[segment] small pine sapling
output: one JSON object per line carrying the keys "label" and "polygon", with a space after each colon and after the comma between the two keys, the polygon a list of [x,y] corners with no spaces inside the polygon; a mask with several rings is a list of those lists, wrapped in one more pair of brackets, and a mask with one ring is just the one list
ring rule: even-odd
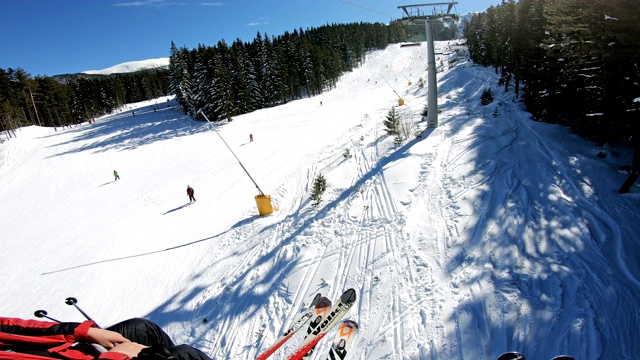
{"label": "small pine sapling", "polygon": [[490,88],[489,90],[488,88],[484,90],[483,91],[481,95],[481,105],[485,106],[491,103],[494,99],[493,93]]}
{"label": "small pine sapling", "polygon": [[313,200],[312,206],[317,207],[320,203],[322,201],[321,197],[326,190],[326,178],[321,174],[319,174],[316,178],[314,182],[312,191],[311,196],[311,200]]}
{"label": "small pine sapling", "polygon": [[386,132],[390,135],[399,135],[400,116],[394,105],[389,111],[383,123],[386,128]]}

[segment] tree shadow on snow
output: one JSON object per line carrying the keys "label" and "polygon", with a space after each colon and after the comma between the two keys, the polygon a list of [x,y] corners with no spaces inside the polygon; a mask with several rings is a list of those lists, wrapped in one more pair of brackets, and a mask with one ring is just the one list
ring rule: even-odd
{"label": "tree shadow on snow", "polygon": [[114,258],[93,262],[60,269],[42,273],[41,275],[46,275],[63,272],[99,264],[133,258],[146,256],[169,251],[211,240],[219,237],[239,227],[241,227],[256,220],[259,216],[255,216],[238,222],[225,231],[209,237],[178,245],[159,250],[138,254]]}
{"label": "tree shadow on snow", "polygon": [[[442,110],[460,113],[444,120],[453,145],[444,170],[464,169],[463,175],[444,176],[448,202],[441,210],[441,217],[447,220],[450,233],[421,240],[429,250],[428,242],[438,241],[446,252],[443,257],[444,287],[454,289],[455,306],[440,319],[427,319],[446,323],[443,338],[419,345],[430,358],[476,358],[495,359],[499,354],[509,351],[520,351],[528,358],[543,359],[567,352],[577,359],[595,356],[603,358],[626,358],[640,351],[640,345],[625,340],[638,337],[638,327],[629,313],[637,314],[639,293],[618,276],[617,264],[610,264],[604,253],[611,251],[606,244],[622,242],[619,226],[595,198],[608,196],[609,184],[598,184],[580,171],[593,165],[580,154],[587,146],[570,149],[572,142],[558,146],[552,146],[559,130],[533,122],[510,97],[495,85],[495,78],[487,76],[473,84],[444,79],[438,89],[452,96]],[[478,93],[456,92],[457,87],[475,89],[492,88],[497,100],[488,107],[481,106]],[[607,337],[596,354],[584,346],[585,339],[595,339]],[[607,322],[616,324],[615,329],[602,330],[596,319],[607,316]],[[592,196],[581,184],[592,184],[598,196]],[[624,312],[615,312],[615,318],[609,318],[611,308],[627,308]],[[614,296],[609,291],[621,288],[626,289]],[[457,76],[466,81],[472,77]]]}
{"label": "tree shadow on snow", "polygon": [[[190,116],[185,115],[172,108],[163,111],[153,112],[152,106],[135,109],[136,115],[132,117],[130,111],[114,115],[101,120],[94,124],[89,124],[65,130],[65,133],[72,132],[77,133],[77,136],[70,140],[51,145],[51,147],[69,146],[74,143],[78,143],[77,147],[59,152],[51,157],[63,156],[63,155],[87,151],[102,152],[113,150],[130,150],[159,141],[210,131],[210,124],[193,120]],[[57,134],[47,136],[57,136]]]}
{"label": "tree shadow on snow", "polygon": [[[456,302],[450,318],[433,319],[447,323],[443,342],[426,341],[416,350],[433,358],[471,358],[495,358],[497,354],[522,347],[515,339],[528,338],[527,343],[534,345],[550,342],[548,349],[537,353],[531,348],[524,348],[532,358],[549,358],[550,352],[564,352],[558,344],[573,336],[578,341],[595,337],[595,332],[574,336],[569,331],[576,326],[569,313],[578,304],[578,315],[588,323],[594,322],[588,308],[607,307],[604,303],[586,305],[595,299],[588,289],[600,289],[593,274],[605,273],[611,269],[587,270],[585,264],[599,264],[586,260],[572,261],[570,257],[579,257],[587,244],[567,230],[582,231],[575,223],[586,216],[593,220],[599,213],[583,211],[584,200],[576,203],[560,198],[553,204],[547,199],[557,187],[579,201],[578,187],[567,184],[566,174],[559,174],[553,159],[543,163],[537,154],[544,151],[535,138],[525,135],[518,122],[507,115],[494,120],[474,123],[475,118],[486,121],[473,113],[483,112],[478,99],[453,90],[466,84],[456,84],[445,78],[440,88],[455,94],[441,109],[445,112],[459,106],[464,108],[462,113],[443,119],[444,130],[456,147],[441,170],[455,170],[455,166],[470,166],[463,183],[457,178],[449,177],[447,200],[451,202],[442,208],[442,216],[450,215],[455,219],[469,219],[465,224],[451,224],[452,233],[415,240],[427,242],[442,241],[446,250],[442,262],[445,288],[464,289],[450,293]],[[313,213],[306,212],[307,199],[284,219],[260,228],[262,234],[288,224],[287,234],[271,249],[259,254],[254,262],[246,264],[222,283],[215,282],[176,293],[146,316],[163,327],[176,323],[193,324],[188,335],[191,344],[223,358],[233,358],[239,354],[224,352],[230,343],[243,336],[246,342],[241,351],[247,355],[261,344],[262,339],[226,331],[213,335],[207,329],[218,325],[228,330],[231,324],[240,321],[254,321],[254,326],[273,334],[281,333],[285,324],[284,319],[278,329],[272,322],[255,315],[266,305],[269,294],[277,294],[290,304],[294,303],[284,282],[301,263],[300,258],[281,250],[292,244],[310,228],[321,221],[353,194],[354,188],[364,186],[376,176],[384,176],[383,168],[393,162],[409,156],[413,145],[430,137],[434,130],[428,129],[417,139],[411,141],[380,160],[352,186]],[[227,254],[226,259],[245,259],[247,253],[265,245],[256,243]],[[186,246],[220,236],[234,228],[242,227],[259,218],[254,217],[237,223],[228,230],[215,236],[179,246]],[[565,336],[557,339],[546,338],[555,325],[566,328]],[[543,323],[550,313],[562,313],[559,325],[553,321],[546,329]],[[416,305],[416,310],[432,313],[426,301]],[[625,296],[621,309],[634,304],[632,295]],[[474,203],[465,204],[465,193],[473,191]],[[501,324],[491,312],[496,308],[505,319]],[[483,279],[496,288],[482,289]],[[518,334],[517,324],[530,324]],[[473,207],[471,214],[464,214],[464,206]],[[207,268],[193,278],[205,278]],[[194,310],[191,303],[197,299],[199,305]],[[624,312],[620,312],[619,322],[624,322]],[[573,354],[577,359],[589,354]],[[201,326],[204,317],[210,325]],[[454,136],[465,131],[467,136]],[[601,237],[610,234],[601,230]],[[560,292],[564,298],[555,299]],[[549,180],[549,174],[557,175]]]}
{"label": "tree shadow on snow", "polygon": [[[223,332],[214,337],[216,344],[211,343],[212,336],[198,324],[205,318],[211,324],[228,324],[238,321],[256,321],[256,326],[277,335],[283,331],[264,319],[255,319],[257,314],[265,305],[267,294],[279,294],[288,304],[293,304],[290,290],[282,288],[286,278],[301,264],[299,257],[282,255],[282,249],[293,243],[311,227],[326,217],[342,203],[350,198],[355,188],[364,186],[376,176],[384,176],[383,169],[391,163],[410,156],[411,146],[430,137],[434,130],[428,129],[423,132],[420,139],[415,139],[397,149],[391,154],[379,160],[374,167],[360,177],[353,186],[343,191],[333,200],[325,204],[313,214],[304,213],[308,199],[284,219],[261,229],[265,233],[283,224],[293,224],[289,227],[288,235],[280,240],[271,250],[261,253],[255,261],[233,274],[233,278],[223,284],[211,283],[212,290],[208,287],[195,287],[185,294],[177,293],[146,316],[164,327],[174,323],[193,323],[189,337],[192,345],[204,349],[213,349],[213,354],[228,358],[238,355],[223,352],[230,344],[239,334]],[[457,249],[455,245],[449,252],[455,254],[446,270],[452,274],[465,262],[469,260],[464,248]],[[250,251],[263,244],[255,244],[252,249],[241,248],[227,255],[231,259],[242,259]],[[242,346],[242,351],[247,354],[261,344],[261,339],[248,338],[246,345]],[[496,143],[503,143],[495,140],[478,142],[474,146],[492,145],[487,150],[496,150]],[[502,135],[508,144],[511,140],[514,132],[506,131]],[[485,165],[475,169],[476,176],[490,170]],[[194,310],[187,304],[198,298],[198,308]],[[204,268],[195,278],[201,277],[207,272]],[[486,229],[478,228],[478,233],[484,233]],[[436,355],[441,349],[432,349]],[[478,223],[479,228],[486,225]]]}
{"label": "tree shadow on snow", "polygon": [[[296,226],[288,236],[280,240],[271,250],[260,255],[258,259],[239,272],[230,281],[225,283],[222,290],[213,291],[211,296],[206,295],[207,288],[201,287],[194,288],[185,296],[177,300],[178,294],[147,315],[161,326],[167,326],[173,323],[189,323],[200,324],[205,317],[208,323],[221,324],[237,321],[241,319],[253,319],[256,314],[265,304],[265,294],[277,293],[289,304],[293,304],[292,293],[284,284],[284,280],[301,264],[297,257],[292,259],[280,254],[283,247],[291,244],[312,225],[319,221],[342,202],[350,197],[354,188],[348,188],[333,201],[325,205],[313,215],[296,224],[296,219],[306,218],[300,214],[304,207],[300,205],[296,211],[282,220],[264,227],[260,232],[267,232],[291,220]],[[386,164],[407,156],[410,148],[419,141],[429,137],[433,130],[429,129],[423,133],[422,138],[411,141],[398,149],[390,156],[381,160],[376,166],[358,180],[354,187],[361,186],[368,180],[380,173]],[[192,327],[192,345],[202,349],[210,349],[213,345],[213,352],[217,354],[221,349],[225,349],[228,343],[236,334],[221,334],[217,344],[212,345],[208,339],[208,332],[204,331],[196,335],[197,324]],[[272,323],[258,321],[256,326],[275,334],[283,333],[283,328],[274,328]],[[251,342],[241,348],[247,354],[261,344],[262,339],[253,340],[246,339]],[[242,248],[227,255],[226,258],[244,258],[250,249]],[[204,297],[204,301],[200,301],[197,311],[189,310],[187,305],[192,299]],[[325,283],[312,291],[315,293],[326,287]],[[247,279],[252,279],[251,287],[246,285]],[[259,276],[253,271],[260,268]],[[263,245],[255,243],[254,248]],[[193,278],[201,278],[200,273]],[[216,283],[213,287],[223,286]]]}

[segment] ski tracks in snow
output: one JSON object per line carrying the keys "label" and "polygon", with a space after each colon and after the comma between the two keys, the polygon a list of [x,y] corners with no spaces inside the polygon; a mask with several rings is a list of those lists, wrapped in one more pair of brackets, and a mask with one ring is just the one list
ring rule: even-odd
{"label": "ski tracks in snow", "polygon": [[[300,283],[290,295],[297,299],[304,299],[318,292],[333,299],[348,288],[353,287],[358,291],[358,301],[347,317],[366,324],[362,329],[358,341],[366,341],[368,346],[354,346],[353,358],[403,358],[406,337],[417,337],[417,328],[405,328],[406,320],[415,314],[412,298],[406,294],[416,279],[404,278],[405,269],[411,266],[407,250],[402,239],[398,237],[404,224],[403,214],[398,209],[381,168],[380,150],[377,137],[363,137],[358,140],[345,138],[323,151],[323,157],[317,160],[307,172],[307,186],[296,190],[292,196],[299,209],[290,209],[293,215],[281,220],[282,233],[272,237],[280,239],[280,251],[293,250],[300,259],[289,277],[292,285],[297,278]],[[316,210],[311,207],[308,197],[316,176],[321,173],[328,177],[328,189]],[[287,314],[285,308],[281,314],[286,321],[277,321],[269,336],[274,337],[293,321],[293,316]],[[350,184],[331,183],[332,173],[346,169],[352,174]],[[342,157],[345,146],[353,150],[353,157],[348,159]],[[317,353],[325,354],[329,344],[321,344]],[[362,133],[370,133],[363,129]]]}
{"label": "ski tracks in snow", "polygon": [[[359,179],[368,178],[355,196],[360,197],[359,201],[351,201],[346,207],[347,217],[350,212],[358,216],[349,216],[349,221],[341,223],[352,224],[357,231],[350,253],[344,264],[362,272],[360,308],[364,313],[375,314],[376,319],[363,319],[373,326],[364,330],[366,334],[362,337],[370,343],[365,346],[371,352],[363,354],[365,358],[388,356],[396,357],[401,356],[405,337],[404,318],[408,314],[400,311],[405,308],[402,291],[404,286],[411,286],[401,276],[405,271],[397,271],[396,266],[409,266],[396,234],[401,233],[403,218],[397,208],[382,171],[374,171],[380,163],[379,151],[377,142],[368,147],[358,147],[355,156]],[[394,344],[389,349],[385,346],[388,341]],[[361,208],[353,211],[352,207]]]}
{"label": "ski tracks in snow", "polygon": [[[497,118],[474,117],[478,107],[460,100],[444,110],[443,123],[421,140],[399,149],[389,145],[388,137],[378,135],[377,120],[365,121],[306,163],[310,165],[291,175],[302,179],[295,189],[279,189],[283,212],[252,223],[252,230],[241,236],[253,243],[237,249],[243,256],[230,270],[247,283],[243,292],[277,293],[243,320],[253,330],[224,336],[237,344],[244,342],[242,352],[258,352],[293,322],[303,306],[317,292],[334,299],[350,286],[356,288],[359,300],[347,316],[363,325],[351,356],[362,359],[449,358],[494,358],[501,352],[517,349],[534,358],[547,358],[570,349],[582,349],[575,358],[592,358],[601,349],[624,358],[627,349],[613,350],[606,344],[606,337],[623,338],[624,329],[637,319],[616,319],[622,330],[598,320],[598,306],[618,306],[636,314],[634,295],[623,295],[611,305],[600,299],[612,299],[613,293],[590,294],[588,288],[606,289],[612,269],[604,266],[606,254],[600,249],[608,243],[622,241],[615,221],[607,216],[585,189],[586,184],[568,169],[572,165],[538,135],[526,118],[521,118],[508,101],[498,100],[493,106],[499,109]],[[404,150],[422,158],[416,187],[409,190],[417,196],[406,202],[395,199],[385,174],[385,166],[401,158]],[[309,196],[318,173],[326,176],[328,188],[319,207],[313,209]],[[564,340],[547,345],[549,333],[566,335]],[[280,360],[294,345],[288,344],[273,357]],[[320,343],[315,359],[325,354],[329,344]],[[340,182],[339,172],[349,174],[350,183]],[[255,339],[252,332],[264,334],[264,339],[247,342],[246,338]],[[618,280],[634,278],[623,268]],[[342,157],[345,148],[352,150],[352,158]],[[556,199],[551,209],[546,209],[548,198]],[[495,80],[488,76],[486,85]],[[609,288],[623,287],[613,283]]]}
{"label": "ski tracks in snow", "polygon": [[[465,122],[465,128],[459,128],[453,116],[429,136],[438,144],[433,152],[424,154],[426,174],[417,191],[433,194],[447,194],[443,198],[421,195],[428,203],[412,204],[412,211],[429,213],[428,231],[410,225],[417,237],[426,237],[416,252],[436,267],[430,267],[438,274],[432,301],[440,304],[426,328],[430,338],[445,341],[430,348],[431,358],[491,358],[504,351],[518,349],[533,358],[548,358],[571,349],[580,349],[580,353],[570,354],[578,358],[595,358],[600,350],[624,358],[627,350],[614,348],[606,343],[608,338],[624,338],[625,328],[633,322],[623,316],[615,321],[623,330],[598,322],[598,308],[610,306],[635,307],[633,299],[637,294],[620,294],[614,302],[612,294],[602,293],[593,294],[591,289],[624,288],[625,277],[635,284],[635,280],[624,267],[619,275],[614,277],[602,250],[609,241],[620,242],[621,236],[617,223],[601,209],[582,179],[571,173],[571,163],[564,158],[536,132],[530,120],[511,112],[511,103],[502,100],[498,105],[501,115],[496,119],[479,119]],[[565,334],[565,341],[545,345],[550,333]],[[544,208],[549,199],[555,199],[551,208]],[[460,223],[450,223],[448,219],[466,219]],[[629,309],[626,313],[636,313],[636,309]],[[547,324],[545,318],[557,320]],[[439,131],[446,135],[438,139]]]}

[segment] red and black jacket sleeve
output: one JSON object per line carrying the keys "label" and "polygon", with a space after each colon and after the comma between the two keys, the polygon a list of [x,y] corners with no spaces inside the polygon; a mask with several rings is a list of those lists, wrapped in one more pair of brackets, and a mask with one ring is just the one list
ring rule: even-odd
{"label": "red and black jacket sleeve", "polygon": [[70,342],[83,341],[88,341],[88,330],[94,324],[93,321],[86,321],[82,323],[61,323],[33,320],[26,320],[15,318],[6,318],[0,317],[0,345],[9,345],[17,343],[26,343],[49,344],[53,345]]}
{"label": "red and black jacket sleeve", "polygon": [[[86,321],[82,323],[63,323],[0,317],[0,360],[7,359],[11,360],[44,359],[50,358],[37,355],[24,354],[18,349],[45,348],[51,354],[61,358],[82,360],[95,358],[92,356],[71,347],[76,342],[89,342],[88,332],[90,327],[94,326],[94,321]],[[99,358],[124,360],[128,359],[127,355],[114,353],[105,353]],[[9,352],[5,350],[17,349],[19,352]]]}
{"label": "red and black jacket sleeve", "polygon": [[[50,358],[33,355],[2,351],[4,349],[9,349],[13,346],[46,345],[50,346],[48,351],[52,354],[57,354],[57,357],[82,360],[87,359],[93,359],[94,357],[70,347],[76,342],[92,342],[88,335],[89,328],[95,326],[93,321],[86,321],[82,323],[63,323],[0,317],[0,360],[8,359],[13,360],[45,360]],[[120,360],[131,360],[128,356],[121,353],[108,352],[100,355],[99,359]]]}

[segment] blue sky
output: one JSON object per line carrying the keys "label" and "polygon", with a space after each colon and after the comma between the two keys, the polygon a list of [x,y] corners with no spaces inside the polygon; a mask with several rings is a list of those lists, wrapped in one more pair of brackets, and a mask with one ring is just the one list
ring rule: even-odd
{"label": "blue sky", "polygon": [[[366,22],[387,22],[402,17],[399,5],[423,4],[427,2],[384,0],[114,0],[2,0],[0,9],[0,33],[3,43],[0,49],[0,68],[22,68],[33,75],[51,76],[61,74],[104,69],[124,62],[168,57],[171,40],[179,47],[195,48],[199,44],[213,46],[222,38],[229,44],[238,38],[244,41],[252,41],[258,32],[274,37],[292,29],[316,27],[329,23]],[[457,14],[486,10],[489,6],[499,4],[501,0],[460,0],[456,6]]]}

